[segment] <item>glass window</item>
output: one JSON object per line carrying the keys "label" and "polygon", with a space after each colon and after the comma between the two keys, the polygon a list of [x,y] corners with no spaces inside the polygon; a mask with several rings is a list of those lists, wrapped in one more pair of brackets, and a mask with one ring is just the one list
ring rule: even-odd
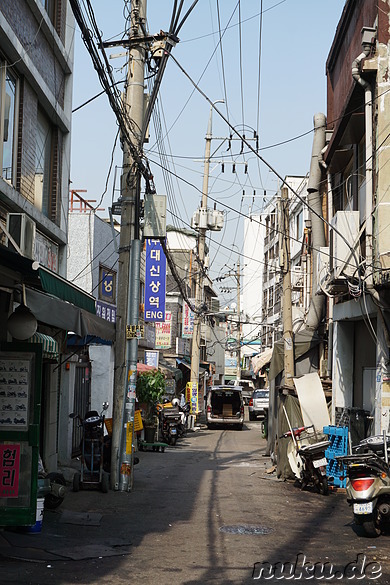
{"label": "glass window", "polygon": [[16,108],[17,80],[7,68],[6,62],[0,62],[0,158],[2,162],[2,177],[12,185],[14,181],[15,151],[16,121]]}
{"label": "glass window", "polygon": [[303,234],[303,211],[300,211],[297,216],[296,219],[296,237],[299,241],[302,238]]}
{"label": "glass window", "polygon": [[35,205],[42,213],[48,217],[50,216],[50,186],[52,143],[52,129],[48,121],[40,111],[38,111],[36,136],[35,171]]}
{"label": "glass window", "polygon": [[45,9],[52,23],[55,24],[56,8],[56,0],[40,0],[40,2]]}

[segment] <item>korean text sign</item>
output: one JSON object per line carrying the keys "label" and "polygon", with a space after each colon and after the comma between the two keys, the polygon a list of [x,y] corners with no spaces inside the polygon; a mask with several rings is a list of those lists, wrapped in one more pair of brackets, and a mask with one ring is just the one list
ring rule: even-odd
{"label": "korean text sign", "polygon": [[20,444],[5,444],[0,446],[0,497],[13,498],[17,498],[19,489],[20,450]]}
{"label": "korean text sign", "polygon": [[160,240],[146,239],[145,285],[144,321],[165,322],[165,306],[166,284],[166,258]]}
{"label": "korean text sign", "polygon": [[185,301],[183,305],[182,322],[182,338],[192,338],[194,331],[194,313]]}

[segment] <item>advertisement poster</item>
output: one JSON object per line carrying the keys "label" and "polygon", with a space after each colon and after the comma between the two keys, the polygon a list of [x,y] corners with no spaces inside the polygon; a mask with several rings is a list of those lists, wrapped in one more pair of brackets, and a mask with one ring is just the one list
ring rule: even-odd
{"label": "advertisement poster", "polygon": [[182,338],[192,338],[194,329],[194,313],[185,301],[183,305],[182,322]]}
{"label": "advertisement poster", "polygon": [[161,322],[156,322],[155,327],[155,332],[156,336],[155,343],[155,349],[167,349],[171,348],[171,329],[172,313],[166,310],[166,317],[164,322],[160,323]]}
{"label": "advertisement poster", "polygon": [[19,480],[20,458],[20,444],[11,445],[11,444],[0,445],[0,498],[17,498],[19,490]]}
{"label": "advertisement poster", "polygon": [[166,317],[165,312],[166,276],[166,259],[160,240],[146,239],[145,281],[144,321],[160,322],[164,322]]}
{"label": "advertisement poster", "polygon": [[186,385],[186,402],[190,402],[191,408],[190,413],[193,414],[197,414],[198,412],[198,385],[195,381],[194,383],[188,382]]}

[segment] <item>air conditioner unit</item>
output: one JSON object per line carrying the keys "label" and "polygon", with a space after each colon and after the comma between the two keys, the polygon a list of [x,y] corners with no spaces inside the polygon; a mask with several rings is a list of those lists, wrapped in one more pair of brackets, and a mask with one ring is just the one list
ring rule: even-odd
{"label": "air conditioner unit", "polygon": [[[35,253],[35,242],[36,224],[27,214],[21,213],[9,213],[7,217],[7,230],[15,242],[19,247],[23,255],[31,259],[34,259]],[[13,250],[17,251],[10,240],[8,238],[8,247]]]}
{"label": "air conditioner unit", "polygon": [[331,222],[332,229],[330,231],[330,272],[333,280],[338,280],[356,276],[358,267],[357,267],[355,258],[358,254],[356,244],[359,233],[359,211],[337,211]]}
{"label": "air conditioner unit", "polygon": [[316,279],[317,285],[316,294],[320,294],[324,292],[325,285],[327,280],[329,280],[330,257],[329,252],[329,247],[320,247],[317,257],[317,268]]}

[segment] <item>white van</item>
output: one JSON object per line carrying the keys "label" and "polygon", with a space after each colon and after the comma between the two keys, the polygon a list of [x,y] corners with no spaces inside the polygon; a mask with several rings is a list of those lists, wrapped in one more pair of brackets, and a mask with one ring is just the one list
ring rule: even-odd
{"label": "white van", "polygon": [[242,388],[237,386],[227,385],[223,386],[212,386],[208,392],[207,397],[207,408],[206,417],[208,429],[218,425],[225,426],[229,426],[233,425],[240,430],[242,430],[244,421],[244,404],[242,394]]}
{"label": "white van", "polygon": [[251,397],[255,388],[254,382],[252,380],[244,379],[246,380],[241,379],[239,380],[234,380],[234,386],[241,386],[242,388],[242,393],[244,401],[244,404],[248,404]]}

